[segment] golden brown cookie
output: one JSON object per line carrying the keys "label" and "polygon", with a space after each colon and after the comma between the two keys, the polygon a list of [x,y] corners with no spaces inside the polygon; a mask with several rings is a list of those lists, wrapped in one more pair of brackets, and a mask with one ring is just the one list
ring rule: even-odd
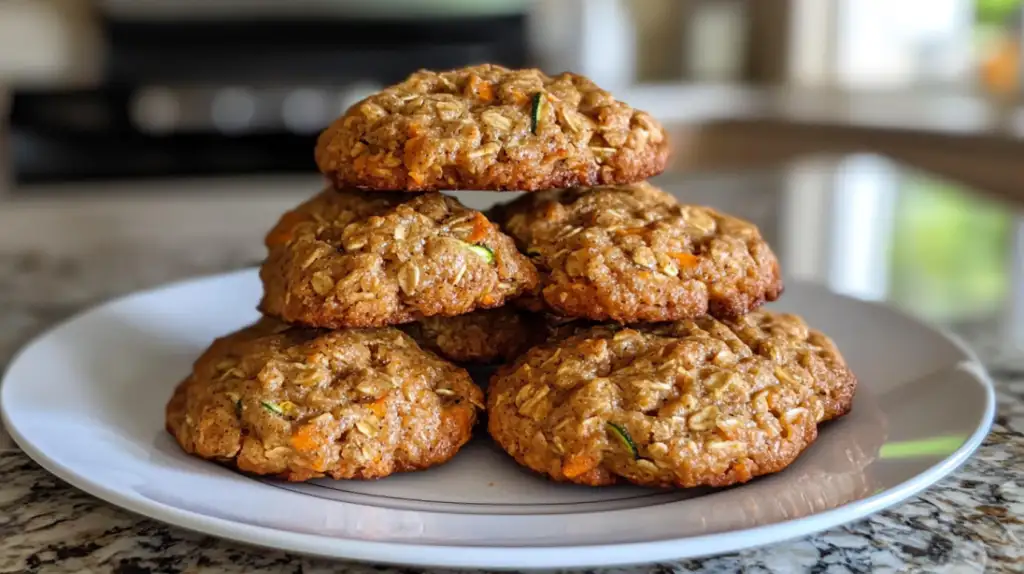
{"label": "golden brown cookie", "polygon": [[196,362],[192,374],[178,386],[166,408],[166,427],[187,453],[234,466],[246,472],[299,481],[326,476],[338,479],[384,477],[396,472],[419,470],[446,462],[469,440],[483,394],[465,371],[421,349],[408,336],[393,328],[329,331],[289,326],[266,317],[251,326],[216,340]]}
{"label": "golden brown cookie", "polygon": [[663,127],[645,112],[634,110],[584,77],[566,72],[553,78],[536,69],[514,70],[495,65],[482,65],[442,72],[422,71],[352,106],[319,136],[315,157],[320,170],[339,188],[352,187],[380,190],[432,191],[465,189],[533,191],[574,186],[636,182],[664,171],[669,154],[669,143]]}
{"label": "golden brown cookie", "polygon": [[845,360],[832,340],[822,332],[810,328],[801,317],[791,314],[771,312],[756,312],[725,322],[734,333],[755,353],[783,366],[794,365],[798,367],[784,369],[785,375],[793,377],[801,384],[811,387],[821,402],[823,410],[822,422],[846,415],[851,409],[858,380],[847,366]]}
{"label": "golden brown cookie", "polygon": [[[521,464],[556,480],[604,486],[622,480],[646,486],[726,486],[785,469],[816,438],[818,423],[849,408],[849,400],[856,382],[831,343],[822,334],[793,327],[800,319],[761,311],[742,324],[721,322],[710,317],[668,323],[632,326],[593,326],[533,348],[492,377],[488,392],[488,427],[495,440]],[[766,325],[771,343],[748,344],[757,325]],[[788,340],[779,325],[790,325]]]}
{"label": "golden brown cookie", "polygon": [[265,293],[260,307],[263,312],[289,322],[328,328],[382,326],[409,322],[432,316],[451,316],[501,306],[506,300],[536,287],[537,273],[530,261],[516,250],[515,243],[479,212],[467,208],[453,198],[436,193],[416,194],[326,190],[283,216],[266,238],[269,254],[260,271]]}
{"label": "golden brown cookie", "polygon": [[512,360],[537,341],[542,340],[543,329],[541,323],[530,314],[519,311],[513,307],[506,307],[484,310],[452,317],[433,317],[402,325],[401,329],[411,336],[422,347],[430,350],[449,360],[460,363],[492,364]]}
{"label": "golden brown cookie", "polygon": [[[738,318],[719,320],[725,325],[757,355],[765,357],[782,366],[799,364],[799,368],[784,370],[787,375],[812,388],[822,405],[822,422],[842,417],[850,411],[857,385],[857,379],[847,366],[845,360],[832,340],[825,334],[809,327],[801,317],[791,314],[759,310]],[[595,327],[602,327],[615,330],[625,328],[621,325],[560,317],[544,313],[536,319],[543,325],[544,332],[542,336],[545,341],[562,340]],[[631,327],[642,330],[663,328],[656,324],[635,324]]]}
{"label": "golden brown cookie", "polygon": [[710,313],[717,317],[738,317],[780,296],[783,286],[777,259],[755,225],[705,207],[679,204],[672,196],[645,182],[639,184],[548,191],[524,196],[494,212],[500,224],[532,258],[542,275],[541,292],[544,302],[559,315],[627,323],[687,319]]}

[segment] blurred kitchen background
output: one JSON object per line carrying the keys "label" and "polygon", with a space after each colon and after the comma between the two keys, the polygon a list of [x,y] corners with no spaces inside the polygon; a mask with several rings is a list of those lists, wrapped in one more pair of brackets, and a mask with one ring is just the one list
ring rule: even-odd
{"label": "blurred kitchen background", "polygon": [[[792,276],[827,282],[838,290],[869,299],[886,300],[933,319],[967,326],[999,319],[1000,352],[1024,349],[1024,51],[1024,10],[1021,0],[200,0],[0,0],[0,273],[0,300],[51,300],[55,295],[18,268],[45,268],[80,285],[60,297],[83,302],[186,274],[256,261],[262,256],[261,235],[279,213],[320,187],[311,153],[317,132],[351,103],[419,68],[447,68],[485,61],[585,73],[626,101],[655,115],[669,127],[676,150],[671,169],[657,181],[688,200],[714,204],[760,223]],[[116,257],[85,259],[80,253],[117,253]],[[468,197],[467,202],[492,202],[491,195]]]}
{"label": "blurred kitchen background", "polygon": [[678,127],[688,144],[676,156],[678,167],[721,167],[774,161],[809,151],[902,151],[927,164],[963,145],[985,160],[946,168],[961,176],[992,177],[995,185],[1020,188],[1019,169],[999,182],[994,155],[1018,152],[1024,121],[1020,105],[1024,13],[1019,0],[290,0],[1,0],[0,5],[0,92],[5,110],[2,154],[7,186],[92,179],[307,172],[313,167],[310,147],[317,131],[353,102],[419,68],[449,68],[482,61],[585,73],[629,102]]}

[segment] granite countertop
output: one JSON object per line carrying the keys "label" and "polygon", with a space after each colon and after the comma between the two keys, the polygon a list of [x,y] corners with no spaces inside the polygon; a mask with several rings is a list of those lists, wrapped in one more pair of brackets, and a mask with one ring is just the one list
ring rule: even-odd
{"label": "granite countertop", "polygon": [[[789,572],[1020,572],[1024,563],[1024,369],[1003,362],[993,368],[999,399],[997,422],[983,446],[963,468],[922,495],[875,516],[807,538],[736,554],[629,570],[635,572]],[[0,443],[0,572],[72,572],[95,571],[138,572],[326,572],[330,571],[407,572],[412,570],[333,562],[248,547],[179,529],[123,511],[71,487],[47,473],[9,443]],[[5,365],[15,351],[31,337],[83,307],[118,294],[188,276],[235,268],[251,263],[251,254],[243,250],[213,253],[126,251],[112,259],[107,252],[57,257],[28,253],[0,255],[0,365]],[[990,331],[982,328],[962,334],[983,353]]]}

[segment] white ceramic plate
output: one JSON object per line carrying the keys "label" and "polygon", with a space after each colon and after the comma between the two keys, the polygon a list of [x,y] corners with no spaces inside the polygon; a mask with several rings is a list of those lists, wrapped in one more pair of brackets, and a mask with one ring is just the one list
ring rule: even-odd
{"label": "white ceramic plate", "polygon": [[186,282],[120,299],[75,317],[35,340],[13,362],[2,385],[2,415],[13,437],[27,453],[53,474],[104,500],[158,520],[221,537],[303,553],[378,562],[451,567],[542,568],[634,564],[733,551],[804,535],[871,514],[917,493],[952,471],[981,443],[994,415],[992,386],[974,356],[956,341],[891,309],[836,295],[816,286],[792,282],[776,308],[797,312],[835,339],[862,382],[851,415],[822,428],[818,441],[787,471],[730,489],[670,492],[622,486],[599,489],[554,484],[523,471],[481,435],[445,467],[371,482],[321,481],[298,486],[253,479],[183,454],[163,429],[163,404],[208,341],[253,321],[261,286],[252,270]]}

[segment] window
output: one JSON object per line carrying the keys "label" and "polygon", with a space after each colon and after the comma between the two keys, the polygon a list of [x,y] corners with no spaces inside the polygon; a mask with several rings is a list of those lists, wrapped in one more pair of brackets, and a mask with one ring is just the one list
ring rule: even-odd
{"label": "window", "polygon": [[850,88],[908,88],[922,86],[949,86],[964,85],[970,78],[973,7],[967,0],[840,0],[837,13],[837,80],[840,86]]}
{"label": "window", "polygon": [[1021,84],[1021,41],[1024,37],[1024,0],[794,0],[792,75],[797,84],[833,85],[849,89],[913,90],[920,89],[965,92],[979,89],[991,93],[1016,92]]}

